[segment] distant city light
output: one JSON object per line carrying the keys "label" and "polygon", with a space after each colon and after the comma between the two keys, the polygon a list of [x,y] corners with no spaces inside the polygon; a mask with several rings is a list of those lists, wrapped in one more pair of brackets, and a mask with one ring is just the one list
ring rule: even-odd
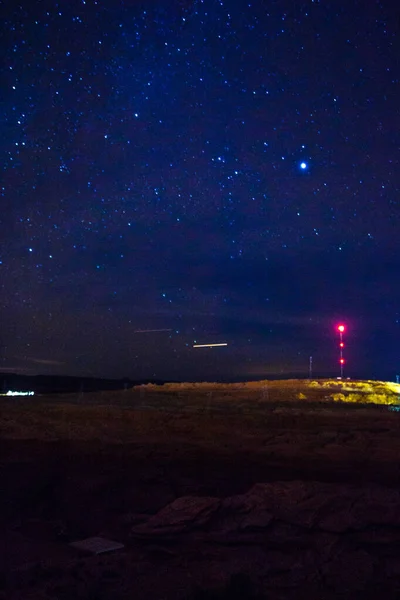
{"label": "distant city light", "polygon": [[342,342],[340,342],[339,346],[341,347],[339,348],[344,348],[344,343]]}
{"label": "distant city light", "polygon": [[340,364],[343,365],[345,362],[344,358],[341,358],[340,360]]}
{"label": "distant city light", "polygon": [[32,396],[34,395],[34,391],[12,391],[10,390],[4,395],[9,396]]}
{"label": "distant city light", "polygon": [[340,326],[339,324],[337,328],[340,333],[343,333],[345,330],[345,326],[341,324]]}

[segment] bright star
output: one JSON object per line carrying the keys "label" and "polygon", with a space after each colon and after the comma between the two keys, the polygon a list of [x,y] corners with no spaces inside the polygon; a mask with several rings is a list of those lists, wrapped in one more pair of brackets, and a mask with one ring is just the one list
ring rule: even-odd
{"label": "bright star", "polygon": [[300,168],[303,170],[307,169],[307,163],[303,162],[300,163]]}

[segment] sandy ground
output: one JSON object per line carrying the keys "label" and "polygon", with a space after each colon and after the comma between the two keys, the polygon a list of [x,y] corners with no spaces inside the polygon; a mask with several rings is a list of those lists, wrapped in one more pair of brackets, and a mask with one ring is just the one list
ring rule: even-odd
{"label": "sandy ground", "polygon": [[[355,390],[330,389],[293,382],[249,387],[146,389],[125,392],[71,397],[3,401],[0,419],[1,535],[0,560],[0,599],[125,599],[129,598],[164,599],[227,597],[302,598],[376,598],[378,593],[387,599],[400,595],[400,498],[398,504],[400,440],[400,413],[384,403],[378,406],[332,402],[332,394],[350,395]],[[69,542],[100,535],[125,544],[125,549],[102,556],[87,555],[69,547]]]}

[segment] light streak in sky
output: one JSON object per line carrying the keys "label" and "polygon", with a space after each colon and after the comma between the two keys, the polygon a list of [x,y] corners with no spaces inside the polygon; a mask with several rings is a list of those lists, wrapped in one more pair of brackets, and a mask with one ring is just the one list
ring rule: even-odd
{"label": "light streak in sky", "polygon": [[150,329],[146,330],[135,330],[134,333],[147,333],[164,332],[169,332],[173,330],[171,329]]}
{"label": "light streak in sky", "polygon": [[193,348],[203,348],[227,346],[229,344],[225,343],[215,343],[211,344],[195,344],[194,343]]}

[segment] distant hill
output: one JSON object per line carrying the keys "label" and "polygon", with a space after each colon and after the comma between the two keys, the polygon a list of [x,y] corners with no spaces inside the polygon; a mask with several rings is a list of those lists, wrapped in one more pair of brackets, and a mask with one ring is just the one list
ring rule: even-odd
{"label": "distant hill", "polygon": [[38,394],[59,393],[89,392],[126,389],[136,385],[152,383],[160,385],[164,383],[162,380],[132,380],[128,378],[118,379],[107,379],[87,377],[36,375],[23,375],[12,373],[2,373],[0,376],[0,389],[4,392],[9,390],[16,391],[33,391]]}

